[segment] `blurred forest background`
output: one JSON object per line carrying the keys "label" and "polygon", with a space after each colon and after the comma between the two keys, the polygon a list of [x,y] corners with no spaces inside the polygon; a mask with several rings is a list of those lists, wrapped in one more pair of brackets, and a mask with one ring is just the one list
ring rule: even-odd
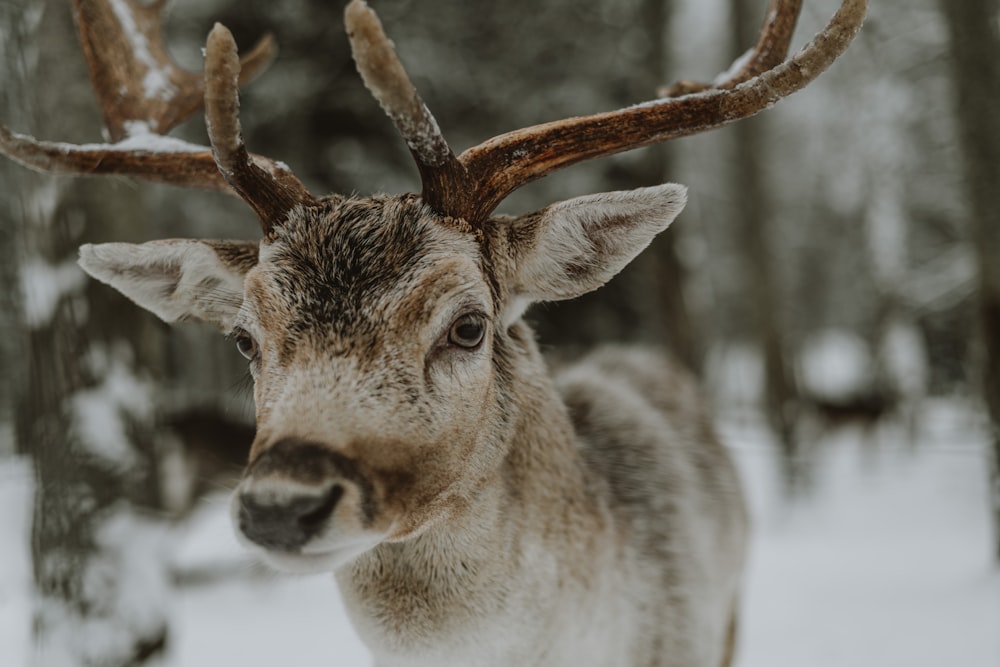
{"label": "blurred forest background", "polygon": [[[888,419],[919,431],[925,401],[943,396],[967,401],[986,424],[987,398],[1000,421],[997,346],[1000,342],[1000,49],[996,0],[874,0],[864,30],[845,56],[811,86],[759,117],[719,131],[571,168],[516,192],[501,210],[520,213],[574,195],[677,181],[690,186],[690,204],[675,225],[608,287],[573,302],[538,306],[529,313],[545,349],[562,358],[603,340],[664,344],[700,375],[718,409],[763,415],[773,436],[789,495],[807,493],[817,434],[850,420],[874,426]],[[0,455],[32,454],[38,483],[33,538],[36,582],[44,598],[73,602],[75,613],[89,614],[79,563],[118,547],[101,522],[127,498],[132,524],[145,526],[152,516],[181,516],[238,465],[252,437],[252,405],[244,359],[217,333],[193,326],[167,327],[75,269],[76,248],[82,243],[175,237],[254,238],[259,230],[252,211],[236,198],[110,178],[55,177],[32,173],[4,159],[0,168]],[[680,79],[710,80],[753,44],[767,4],[764,0],[510,0],[490,4],[457,0],[372,1],[424,98],[456,151],[516,127],[612,109],[653,98],[657,89]],[[280,44],[280,57],[241,96],[244,133],[249,149],[287,162],[313,192],[397,193],[414,190],[420,183],[406,147],[358,79],[343,30],[343,1],[174,0],[166,27],[173,56],[190,69],[200,69],[203,40],[215,20],[230,26],[243,50],[270,31]],[[101,141],[101,121],[78,45],[69,0],[4,0],[0,5],[0,122],[40,138],[81,143]],[[147,611],[138,615],[130,654],[136,665],[162,646],[166,621]],[[806,1],[795,49],[835,11],[837,0]],[[197,117],[172,133],[197,144],[207,143],[203,122]],[[64,613],[42,610],[35,631],[57,633]],[[1000,517],[1000,480],[994,467],[993,482]],[[116,568],[136,556],[116,555]]]}

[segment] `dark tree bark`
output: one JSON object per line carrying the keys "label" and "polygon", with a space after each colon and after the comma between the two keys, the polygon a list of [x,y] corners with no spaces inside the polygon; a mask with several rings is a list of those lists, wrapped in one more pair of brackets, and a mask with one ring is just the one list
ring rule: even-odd
{"label": "dark tree bark", "polygon": [[[742,121],[733,127],[732,197],[737,203],[738,226],[747,274],[747,295],[752,311],[751,328],[764,360],[764,406],[768,421],[781,445],[787,481],[793,483],[796,475],[797,451],[795,428],[799,404],[795,380],[787,359],[788,343],[784,336],[779,305],[779,278],[774,270],[772,211],[765,171],[766,159],[766,118],[757,117]],[[733,58],[739,56],[752,46],[764,17],[760,15],[760,3],[743,0],[730,0],[730,38]]]}
{"label": "dark tree bark", "polygon": [[[677,241],[681,233],[675,225],[656,237],[650,247],[630,264],[609,288],[623,291],[618,300],[631,304],[630,311],[638,315],[637,329],[644,333],[634,338],[667,346],[675,358],[696,373],[701,371],[703,351],[694,332],[692,317],[684,295],[686,271],[678,254]],[[657,89],[672,83],[673,70],[670,37],[674,0],[644,0],[639,7],[635,22],[643,27],[648,48],[643,67],[629,75],[629,87],[632,99],[646,99],[654,95]],[[638,157],[625,163],[614,163],[606,168],[608,190],[631,189],[659,184],[672,180],[679,180],[674,172],[674,149],[669,143],[645,148]],[[594,299],[608,299],[608,294],[598,293]],[[676,224],[685,225],[683,218]]]}
{"label": "dark tree bark", "polygon": [[[0,397],[0,456],[12,454],[17,444],[12,432],[18,390],[23,384],[24,377],[21,293],[19,286],[19,251],[18,242],[22,207],[18,199],[8,193],[15,191],[22,171],[20,167],[6,160],[0,159],[0,183],[9,184],[7,196],[0,196],[0,241],[0,285],[4,286],[0,291]],[[23,92],[25,42],[28,38],[30,20],[25,12],[27,1],[0,3],[0,32],[3,48],[0,52],[0,80],[5,82],[0,88],[0,111],[10,124],[26,122],[27,113],[22,100]]]}
{"label": "dark tree bark", "polygon": [[[677,240],[681,233],[674,225],[656,238],[650,246],[605,287],[572,301],[535,310],[532,315],[543,341],[582,346],[596,344],[610,340],[649,343],[666,346],[675,358],[696,373],[701,371],[703,351],[684,293],[687,278],[685,268],[678,254]],[[645,48],[638,65],[612,84],[622,91],[617,106],[652,98],[659,88],[672,83],[672,49],[670,37],[674,0],[644,0],[630,18],[630,23],[642,27]],[[609,160],[602,165],[602,177],[599,187],[603,190],[627,190],[681,179],[674,172],[673,148],[669,143],[650,147],[624,159]],[[686,224],[682,218],[677,224]]]}
{"label": "dark tree bark", "polygon": [[997,0],[940,0],[940,6],[948,25],[952,51],[954,97],[961,149],[964,154],[965,178],[973,244],[978,262],[977,294],[980,353],[975,365],[980,369],[982,393],[991,420],[992,458],[991,476],[996,558],[1000,561],[1000,119],[996,116],[1000,105],[1000,35],[997,30],[1000,4]]}
{"label": "dark tree bark", "polygon": [[[672,225],[652,243],[649,253],[653,271],[655,290],[652,307],[660,314],[666,342],[674,356],[692,371],[700,374],[704,351],[699,341],[685,295],[687,272],[678,253],[678,239],[682,232]],[[670,37],[674,0],[644,0],[639,17],[645,27],[650,44],[650,66],[648,75],[639,79],[645,86],[658,87],[670,84],[672,58]],[[674,149],[669,144],[653,147],[648,151],[645,163],[645,175],[637,185],[655,185],[674,178]]]}
{"label": "dark tree bark", "polygon": [[[24,296],[21,329],[25,332],[26,384],[19,398],[17,440],[34,460],[36,484],[32,544],[37,606],[33,612],[37,663],[115,667],[142,664],[163,651],[166,638],[164,602],[166,573],[157,523],[149,518],[160,504],[155,436],[156,372],[161,341],[148,316],[129,306],[111,290],[88,281],[76,265],[77,247],[87,241],[134,240],[143,217],[137,191],[108,182],[53,179],[21,170],[15,173],[17,196],[11,198],[20,222],[14,242],[20,256],[19,278]],[[18,129],[87,140],[101,136],[96,114],[84,111],[92,103],[67,3],[49,1],[40,15],[42,3],[26,0],[19,9],[24,15],[45,16],[40,27],[25,39],[26,64],[38,53],[37,70],[10,73],[24,94],[19,103],[58,127],[29,124]]]}

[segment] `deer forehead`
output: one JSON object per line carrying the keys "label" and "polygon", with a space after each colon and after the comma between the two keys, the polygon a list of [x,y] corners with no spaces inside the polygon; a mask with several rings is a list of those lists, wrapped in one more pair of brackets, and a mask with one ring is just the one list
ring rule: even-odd
{"label": "deer forehead", "polygon": [[323,344],[332,354],[345,354],[358,349],[370,350],[411,345],[426,346],[430,335],[465,307],[492,312],[492,295],[484,270],[488,270],[476,238],[467,231],[449,226],[413,198],[405,197],[335,200],[320,208],[297,211],[261,247],[259,264],[247,275],[245,312],[265,335],[281,336],[284,354],[291,354],[305,341]]}

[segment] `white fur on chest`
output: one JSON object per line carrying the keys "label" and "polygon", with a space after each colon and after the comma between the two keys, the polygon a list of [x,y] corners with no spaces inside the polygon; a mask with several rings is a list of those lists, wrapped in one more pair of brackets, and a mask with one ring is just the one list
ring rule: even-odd
{"label": "white fur on chest", "polygon": [[611,557],[599,558],[603,563],[590,563],[592,576],[585,583],[560,570],[554,555],[539,548],[525,551],[523,574],[528,581],[512,582],[510,593],[497,613],[486,617],[466,618],[453,624],[449,631],[436,636],[429,643],[413,642],[388,652],[385,648],[395,642],[385,642],[380,628],[359,609],[349,609],[356,626],[374,653],[376,667],[451,667],[566,666],[611,667],[629,663],[628,653],[635,645],[640,624],[635,612],[634,595],[642,595],[640,582]]}
{"label": "white fur on chest", "polygon": [[547,611],[557,620],[550,624],[523,609],[511,609],[506,613],[483,624],[482,631],[474,631],[459,637],[443,638],[436,649],[376,654],[376,667],[507,667],[514,665],[529,667],[617,667],[630,662],[628,656],[636,636],[637,620],[629,614],[629,606],[617,591],[618,596],[594,594],[564,598],[563,603]]}

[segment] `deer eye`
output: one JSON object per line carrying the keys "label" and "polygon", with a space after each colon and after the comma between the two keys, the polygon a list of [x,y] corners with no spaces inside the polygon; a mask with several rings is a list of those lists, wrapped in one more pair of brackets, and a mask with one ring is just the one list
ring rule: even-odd
{"label": "deer eye", "polygon": [[483,339],[485,334],[485,320],[481,315],[469,313],[460,317],[452,324],[448,334],[448,339],[449,343],[465,349],[473,349],[479,346]]}
{"label": "deer eye", "polygon": [[252,361],[257,357],[258,351],[258,346],[255,340],[245,331],[240,330],[235,336],[237,349],[243,357]]}

